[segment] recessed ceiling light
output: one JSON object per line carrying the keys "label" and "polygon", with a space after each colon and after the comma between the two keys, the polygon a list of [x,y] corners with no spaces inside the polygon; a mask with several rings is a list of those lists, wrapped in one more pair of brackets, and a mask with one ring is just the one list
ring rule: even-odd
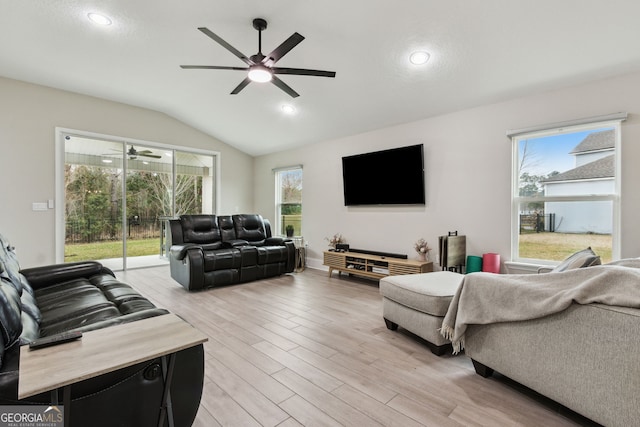
{"label": "recessed ceiling light", "polygon": [[429,61],[430,55],[430,54],[424,51],[416,51],[411,54],[409,59],[412,64],[416,65],[420,65],[424,64]]}
{"label": "recessed ceiling light", "polygon": [[172,152],[165,152],[165,155],[168,157],[172,157]]}
{"label": "recessed ceiling light", "polygon": [[113,161],[109,159],[102,159],[102,162],[105,163],[112,163]]}
{"label": "recessed ceiling light", "polygon": [[92,22],[99,25],[106,26],[111,25],[112,23],[111,19],[104,15],[103,15],[96,13],[89,13],[87,16]]}
{"label": "recessed ceiling light", "polygon": [[296,109],[293,105],[289,104],[285,104],[281,106],[281,108],[282,112],[289,115],[295,114],[296,110]]}

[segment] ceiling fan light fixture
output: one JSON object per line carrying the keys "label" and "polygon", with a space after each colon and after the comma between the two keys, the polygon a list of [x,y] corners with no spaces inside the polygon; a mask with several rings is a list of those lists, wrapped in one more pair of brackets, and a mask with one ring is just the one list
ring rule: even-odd
{"label": "ceiling fan light fixture", "polygon": [[417,65],[422,65],[428,62],[430,58],[430,54],[428,52],[422,51],[416,51],[411,54],[409,59],[412,64]]}
{"label": "ceiling fan light fixture", "polygon": [[255,65],[250,68],[248,74],[248,78],[254,82],[263,83],[271,81],[273,76],[271,70],[264,66],[260,65]]}

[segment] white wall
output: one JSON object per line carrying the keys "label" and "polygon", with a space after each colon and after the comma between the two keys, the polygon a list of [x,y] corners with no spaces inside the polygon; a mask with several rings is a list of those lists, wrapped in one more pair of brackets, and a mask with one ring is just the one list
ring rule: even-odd
{"label": "white wall", "polygon": [[54,210],[35,212],[31,210],[32,202],[44,202],[55,197],[54,183],[55,175],[54,155],[55,128],[60,127],[167,144],[187,146],[221,152],[221,205],[218,209],[219,213],[253,212],[253,158],[213,138],[162,113],[105,100],[7,79],[0,78],[0,186],[0,198],[2,205],[0,209],[0,233],[7,237],[17,249],[22,268],[55,262]]}
{"label": "white wall", "polygon": [[[511,145],[505,130],[626,111],[630,117],[622,126],[622,257],[640,257],[640,228],[636,225],[640,213],[640,201],[635,187],[640,181],[640,168],[635,167],[640,155],[640,73],[476,108],[340,139],[327,141],[284,152],[262,156],[255,159],[255,206],[258,212],[270,218],[274,217],[272,168],[301,163],[304,168],[303,212],[303,235],[309,244],[308,261],[309,266],[321,266],[323,250],[327,248],[324,238],[340,231],[354,247],[383,251],[406,253],[415,258],[413,243],[420,237],[425,237],[432,247],[437,245],[437,237],[455,230],[467,236],[467,254],[479,255],[486,252],[498,252],[505,261],[510,255],[510,201]],[[348,208],[344,206],[342,194],[341,156],[420,143],[425,145],[427,203],[425,207],[390,208],[386,207]]]}

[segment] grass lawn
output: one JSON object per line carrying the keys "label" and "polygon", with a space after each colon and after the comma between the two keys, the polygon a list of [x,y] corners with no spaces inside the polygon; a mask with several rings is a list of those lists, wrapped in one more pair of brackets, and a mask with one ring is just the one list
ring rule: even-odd
{"label": "grass lawn", "polygon": [[560,261],[575,252],[586,248],[590,246],[596,254],[600,256],[603,264],[612,260],[611,250],[612,244],[612,239],[611,235],[594,234],[577,234],[542,232],[540,233],[528,233],[519,235],[519,254],[521,258],[543,259]]}
{"label": "grass lawn", "polygon": [[[65,262],[106,259],[107,258],[117,258],[122,257],[123,251],[123,245],[122,241],[109,241],[103,242],[76,244],[65,244]],[[127,256],[134,256],[155,255],[159,254],[159,245],[160,243],[158,238],[149,239],[127,240]]]}

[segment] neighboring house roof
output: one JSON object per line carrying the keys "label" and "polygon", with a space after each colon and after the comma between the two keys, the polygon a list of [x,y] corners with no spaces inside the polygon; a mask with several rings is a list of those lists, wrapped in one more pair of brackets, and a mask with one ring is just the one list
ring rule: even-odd
{"label": "neighboring house roof", "polygon": [[569,154],[577,154],[586,153],[586,152],[603,150],[615,148],[615,129],[606,130],[592,133],[583,139]]}
{"label": "neighboring house roof", "polygon": [[613,154],[586,164],[551,177],[540,182],[543,183],[549,183],[563,181],[579,180],[603,178],[609,178],[614,177],[615,167]]}

